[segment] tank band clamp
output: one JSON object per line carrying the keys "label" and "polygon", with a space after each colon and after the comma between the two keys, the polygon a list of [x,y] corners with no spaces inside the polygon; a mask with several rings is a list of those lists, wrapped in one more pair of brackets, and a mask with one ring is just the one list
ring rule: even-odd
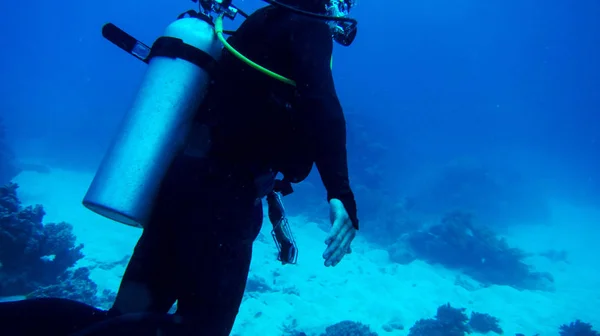
{"label": "tank band clamp", "polygon": [[172,37],[162,36],[157,39],[152,46],[151,51],[147,58],[148,62],[153,57],[158,56],[182,59],[194,64],[203,69],[211,76],[216,76],[217,63],[215,59],[207,53],[191,45],[185,43],[180,39]]}

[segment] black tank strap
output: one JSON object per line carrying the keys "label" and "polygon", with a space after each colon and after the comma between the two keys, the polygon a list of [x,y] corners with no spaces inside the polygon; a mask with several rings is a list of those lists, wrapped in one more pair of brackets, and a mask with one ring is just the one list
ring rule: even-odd
{"label": "black tank strap", "polygon": [[217,62],[213,57],[207,53],[195,47],[185,43],[181,39],[163,36],[159,38],[155,41],[147,58],[146,57],[147,63],[153,57],[159,56],[173,58],[179,58],[185,60],[194,64],[208,72],[212,76],[216,76]]}
{"label": "black tank strap", "polygon": [[[164,36],[157,39],[151,47],[146,45],[113,24],[109,23],[103,26],[102,35],[108,40],[123,50],[145,63],[149,63],[152,57],[159,56],[173,58],[180,58],[192,63],[205,70],[212,76],[217,76],[217,61],[209,54],[191,45],[184,43],[183,40],[177,38]],[[197,13],[193,17],[200,19],[212,24],[211,20]]]}

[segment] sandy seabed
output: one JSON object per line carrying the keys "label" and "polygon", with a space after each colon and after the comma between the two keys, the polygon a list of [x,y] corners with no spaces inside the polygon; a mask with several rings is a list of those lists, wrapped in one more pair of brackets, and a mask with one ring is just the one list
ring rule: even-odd
{"label": "sandy seabed", "polygon": [[[510,243],[529,252],[539,252],[551,249],[566,249],[570,261],[553,263],[541,257],[528,260],[537,270],[551,272],[555,279],[556,292],[521,291],[505,286],[494,286],[472,291],[456,285],[456,272],[417,261],[405,266],[391,263],[387,252],[370,244],[358,236],[353,245],[353,253],[335,268],[324,268],[321,255],[325,248],[324,241],[326,234],[316,223],[306,221],[300,216],[290,218],[300,252],[298,264],[282,266],[275,258],[276,249],[270,237],[270,226],[266,221],[261,234],[265,237],[256,241],[250,277],[263,278],[274,291],[265,293],[251,292],[244,300],[232,335],[282,335],[284,325],[296,325],[297,329],[310,334],[324,332],[325,327],[343,320],[354,320],[367,324],[380,335],[407,335],[409,329],[418,319],[433,317],[438,306],[450,302],[453,306],[490,314],[499,318],[505,335],[558,335],[558,325],[580,319],[600,328],[600,245],[600,210],[581,209],[557,202],[553,208],[552,224],[515,229],[508,237]],[[55,169],[49,175],[25,171],[14,180],[19,186],[18,195],[24,205],[42,204],[47,212],[44,223],[65,221],[72,224],[78,240],[85,245],[83,253],[87,256],[80,262],[80,266],[114,263],[130,254],[142,230],[110,221],[84,208],[81,201],[93,177],[91,172],[75,172]],[[111,268],[94,267],[91,278],[103,289],[117,290],[125,266],[121,264]],[[395,321],[405,326],[403,330],[384,331],[383,325]]]}

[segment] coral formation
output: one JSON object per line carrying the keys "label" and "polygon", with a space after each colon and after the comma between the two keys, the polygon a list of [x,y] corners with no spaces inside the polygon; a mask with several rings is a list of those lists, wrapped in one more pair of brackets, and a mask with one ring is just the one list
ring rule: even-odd
{"label": "coral formation", "polygon": [[434,319],[422,319],[417,321],[414,326],[410,328],[408,336],[463,336],[471,332],[467,324],[468,320],[468,316],[464,312],[465,308],[453,308],[449,303],[438,307],[436,315]]}
{"label": "coral formation", "polygon": [[578,320],[567,325],[560,325],[560,336],[597,336],[600,334],[593,329],[592,325],[588,323],[582,322]]}
{"label": "coral formation", "polygon": [[[465,312],[466,308],[455,308],[448,303],[438,307],[434,318],[424,319],[418,320],[409,330],[408,336],[465,336],[474,332],[478,334],[486,334],[490,332],[502,335],[503,331],[499,324],[499,319],[488,314],[475,312],[471,312],[470,319]],[[361,323],[346,320],[327,327],[325,332],[319,336],[378,336],[375,332],[371,331],[369,327]],[[591,324],[577,320],[569,324],[560,326],[560,336],[600,336],[600,333],[594,330]],[[290,324],[284,324],[283,329],[285,336],[309,336],[304,332],[297,330],[297,320],[293,319]],[[395,327],[382,327],[385,331],[390,332],[397,330],[402,330],[405,328],[398,322]],[[522,333],[518,333],[514,336],[526,336]],[[540,336],[538,333],[532,336]]]}
{"label": "coral formation", "polygon": [[49,223],[44,225],[42,221],[45,214],[41,205],[22,207],[17,195],[18,185],[13,183],[0,188],[0,296],[9,296],[26,295],[30,297],[41,297],[46,296],[76,298],[81,301],[91,302],[95,299],[96,291],[96,286],[89,278],[89,271],[85,268],[70,270],[83,256],[83,244],[76,244],[76,238],[72,231],[72,225],[65,223]]}
{"label": "coral formation", "polygon": [[499,327],[499,319],[488,314],[475,312],[472,312],[468,325],[473,331],[484,334],[491,332],[498,334],[503,334],[503,330]]}
{"label": "coral formation", "polygon": [[82,267],[74,270],[68,270],[58,277],[58,282],[47,286],[42,286],[36,289],[26,297],[31,298],[61,298],[81,301],[93,305],[97,305],[96,295],[97,291],[97,285],[89,279],[90,272],[88,268]]}
{"label": "coral formation", "polygon": [[496,284],[512,286],[519,289],[553,290],[553,278],[550,274],[533,271],[531,266],[527,265],[523,260],[527,255],[519,249],[510,247],[504,239],[498,237],[490,229],[473,225],[470,215],[460,212],[454,212],[446,215],[439,224],[432,226],[426,230],[413,232],[407,235],[405,243],[413,256],[431,263],[437,263],[450,268],[460,269],[473,278],[486,285]]}
{"label": "coral formation", "polygon": [[321,334],[321,336],[379,336],[374,332],[372,332],[368,326],[363,324],[359,322],[351,321],[346,320],[327,327],[325,333]]}
{"label": "coral formation", "polygon": [[[361,323],[353,321],[346,320],[337,323],[326,328],[326,332],[321,334],[320,336],[378,336],[378,334],[370,330],[368,326]],[[288,324],[284,324],[283,329],[284,333],[282,334],[285,336],[309,336],[304,332],[300,331],[296,329],[297,325],[297,321],[294,319]],[[316,336],[314,333],[310,335]]]}

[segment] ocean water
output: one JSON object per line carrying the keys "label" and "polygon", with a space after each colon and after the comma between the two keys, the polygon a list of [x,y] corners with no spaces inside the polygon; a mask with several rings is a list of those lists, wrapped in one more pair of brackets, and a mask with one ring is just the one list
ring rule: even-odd
{"label": "ocean water", "polygon": [[[316,170],[284,200],[300,252],[297,266],[278,263],[267,217],[255,246],[248,286],[232,335],[293,335],[293,330],[319,336],[331,325],[347,320],[363,323],[379,335],[407,335],[418,320],[432,318],[443,304],[496,317],[505,335],[559,335],[559,326],[580,320],[600,330],[600,245],[600,61],[600,4],[593,0],[569,1],[385,1],[359,1],[353,13],[360,23],[358,37],[352,47],[335,46],[333,71],[338,93],[347,118],[350,178],[357,200],[361,225],[351,253],[336,268],[323,267],[324,241],[330,224],[324,190]],[[88,267],[104,309],[110,302],[108,293],[116,291],[141,230],[113,222],[86,209],[81,202],[110,143],[139,88],[146,66],[104,40],[99,32],[104,23],[113,22],[149,45],[177,15],[197,5],[186,1],[166,3],[109,0],[102,3],[66,0],[60,4],[35,0],[27,3],[1,2],[0,32],[5,48],[0,55],[0,117],[3,127],[0,149],[0,177],[18,184],[17,194],[23,206],[42,204],[45,211],[44,223],[71,223],[77,244],[85,245],[75,267]],[[30,293],[13,293],[0,286],[0,301],[19,300]],[[3,164],[9,150],[20,171],[10,174]],[[8,267],[0,245],[0,280],[10,276]],[[234,3],[249,12],[265,3],[247,0]],[[235,28],[240,19],[226,25]]]}

